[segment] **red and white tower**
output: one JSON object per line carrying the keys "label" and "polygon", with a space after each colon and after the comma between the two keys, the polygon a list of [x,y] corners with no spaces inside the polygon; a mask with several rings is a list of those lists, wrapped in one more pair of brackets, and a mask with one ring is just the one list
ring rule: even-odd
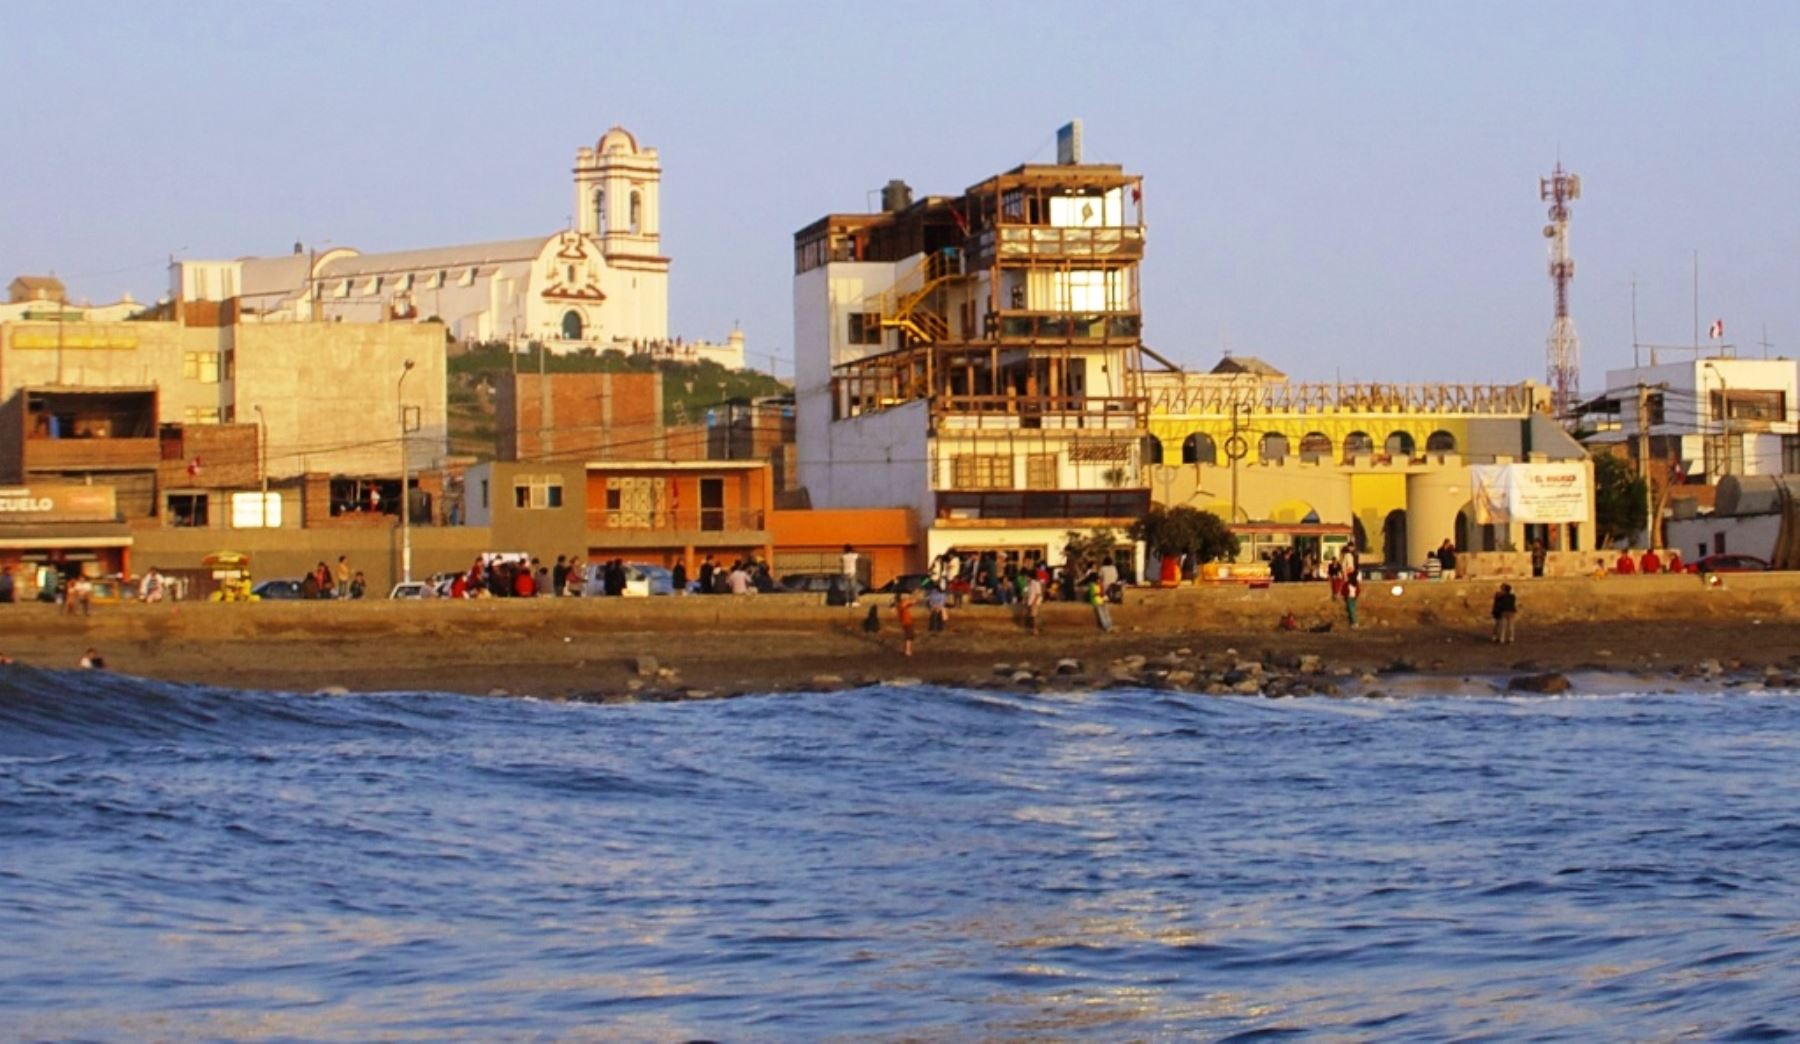
{"label": "red and white tower", "polygon": [[1549,203],[1550,224],[1544,226],[1543,235],[1550,240],[1548,270],[1554,286],[1554,320],[1547,342],[1547,378],[1551,389],[1554,416],[1568,420],[1580,400],[1580,342],[1568,306],[1568,292],[1575,268],[1568,246],[1569,203],[1581,197],[1581,183],[1579,175],[1563,171],[1559,161],[1550,177],[1540,179],[1540,200]]}

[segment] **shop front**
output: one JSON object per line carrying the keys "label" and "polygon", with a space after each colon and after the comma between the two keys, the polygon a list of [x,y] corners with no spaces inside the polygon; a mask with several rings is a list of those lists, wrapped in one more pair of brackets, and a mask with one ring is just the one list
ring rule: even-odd
{"label": "shop front", "polygon": [[79,574],[91,577],[128,576],[132,538],[128,526],[118,519],[114,490],[109,486],[34,486],[0,488],[0,570],[12,578],[12,597],[18,602],[53,593],[64,580]]}

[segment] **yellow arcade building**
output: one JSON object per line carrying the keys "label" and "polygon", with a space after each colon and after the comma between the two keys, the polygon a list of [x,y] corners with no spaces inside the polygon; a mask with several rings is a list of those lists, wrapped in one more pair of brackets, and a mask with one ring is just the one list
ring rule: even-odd
{"label": "yellow arcade building", "polygon": [[[1367,562],[1416,566],[1448,538],[1479,575],[1521,575],[1534,541],[1544,543],[1548,574],[1572,574],[1591,570],[1594,534],[1592,465],[1588,453],[1549,416],[1549,389],[1542,385],[1297,383],[1259,359],[1227,356],[1210,372],[1146,371],[1142,376],[1149,416],[1142,460],[1155,503],[1201,507],[1237,523],[1349,526]],[[1530,510],[1505,512],[1492,509],[1491,485],[1515,471],[1528,480],[1552,471],[1572,488],[1558,517],[1577,521],[1538,522]]]}

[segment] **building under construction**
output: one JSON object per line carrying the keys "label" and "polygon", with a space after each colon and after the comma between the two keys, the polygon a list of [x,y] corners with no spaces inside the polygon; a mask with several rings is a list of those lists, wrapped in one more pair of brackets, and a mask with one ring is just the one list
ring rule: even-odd
{"label": "building under construction", "polygon": [[1144,253],[1143,180],[1115,165],[1070,163],[1026,165],[981,181],[959,196],[918,198],[900,181],[887,185],[880,213],[829,214],[795,234],[795,295],[799,477],[817,507],[914,507],[925,529],[930,557],[952,547],[1058,558],[1070,529],[1121,528],[1145,512],[1151,496],[1140,467],[1148,414],[1141,379],[1139,268]]}

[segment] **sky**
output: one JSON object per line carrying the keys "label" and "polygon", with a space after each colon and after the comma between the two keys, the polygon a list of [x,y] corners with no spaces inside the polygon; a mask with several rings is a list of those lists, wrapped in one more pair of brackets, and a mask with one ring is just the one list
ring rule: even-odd
{"label": "sky", "polygon": [[1087,158],[1143,174],[1148,247],[1142,278],[1145,343],[1184,366],[1209,368],[1224,350],[1262,357],[1299,380],[1542,381],[1552,303],[1537,179],[1560,161],[1584,179],[1570,228],[1585,391],[1600,390],[1606,369],[1630,365],[1638,342],[1687,345],[1694,339],[1696,255],[1701,329],[1721,317],[1740,355],[1800,355],[1800,5],[1781,3],[1050,3],[402,3],[61,3],[37,8],[1,63],[0,276],[55,271],[76,299],[162,296],[168,259],[283,254],[297,241],[383,251],[552,233],[569,221],[573,155],[616,122],[662,154],[664,252],[672,257],[670,333],[715,340],[740,323],[756,365],[792,372],[792,232],[828,212],[870,210],[874,189],[902,177],[920,194],[952,194],[1021,162],[1053,162],[1055,127],[1082,118]]}

